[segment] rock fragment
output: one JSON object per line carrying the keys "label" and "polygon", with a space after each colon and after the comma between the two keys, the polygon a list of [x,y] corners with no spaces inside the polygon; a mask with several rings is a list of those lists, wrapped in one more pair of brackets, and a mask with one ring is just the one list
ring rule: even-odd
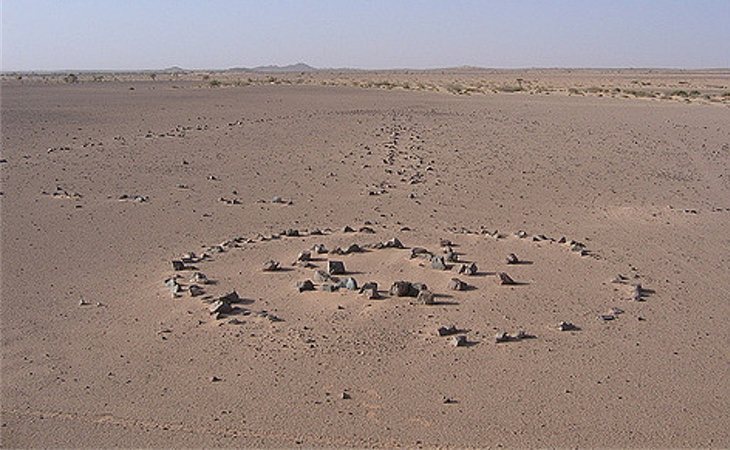
{"label": "rock fragment", "polygon": [[519,264],[519,262],[520,262],[518,258],[514,253],[510,253],[507,257],[506,260],[507,264],[511,264],[511,265],[515,264]]}
{"label": "rock fragment", "polygon": [[264,263],[263,267],[263,271],[272,272],[272,271],[276,271],[280,269],[280,263],[276,261],[272,260],[269,260]]}
{"label": "rock fragment", "polygon": [[342,230],[343,233],[351,233],[355,231],[353,228],[348,225],[346,225]]}
{"label": "rock fragment", "polygon": [[171,263],[173,270],[178,271],[184,270],[185,268],[185,264],[180,260],[172,260]]}
{"label": "rock fragment", "polygon": [[325,245],[323,244],[317,244],[313,246],[313,251],[317,254],[324,254],[328,253],[328,251]]}
{"label": "rock fragment", "polygon": [[451,345],[457,347],[467,346],[467,340],[466,336],[462,335],[456,335],[451,338]]}

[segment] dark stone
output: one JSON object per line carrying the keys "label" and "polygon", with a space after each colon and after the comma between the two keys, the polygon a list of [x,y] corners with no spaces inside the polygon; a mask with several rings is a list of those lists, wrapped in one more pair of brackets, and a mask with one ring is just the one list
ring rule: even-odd
{"label": "dark stone", "polygon": [[296,287],[299,292],[312,291],[315,289],[314,285],[311,280],[302,280],[304,281],[299,281],[296,283]]}
{"label": "dark stone", "polygon": [[185,269],[185,264],[180,260],[172,260],[171,262],[172,266],[175,271],[180,271]]}

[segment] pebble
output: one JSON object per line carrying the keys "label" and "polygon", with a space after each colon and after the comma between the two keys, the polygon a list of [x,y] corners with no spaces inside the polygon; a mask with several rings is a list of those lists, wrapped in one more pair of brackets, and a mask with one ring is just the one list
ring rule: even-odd
{"label": "pebble", "polygon": [[272,260],[269,260],[264,263],[263,267],[263,271],[276,271],[280,269],[280,263],[276,261]]}
{"label": "pebble", "polygon": [[324,254],[328,253],[328,251],[325,245],[323,244],[317,244],[313,246],[313,251],[318,254]]}
{"label": "pebble", "polygon": [[517,264],[520,262],[518,258],[514,253],[510,253],[507,257],[506,260],[507,264]]}

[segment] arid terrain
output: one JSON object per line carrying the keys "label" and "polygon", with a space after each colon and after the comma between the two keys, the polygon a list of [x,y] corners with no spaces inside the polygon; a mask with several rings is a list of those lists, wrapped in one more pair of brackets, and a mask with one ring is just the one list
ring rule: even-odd
{"label": "arid terrain", "polygon": [[[3,447],[512,447],[730,447],[730,301],[730,71],[478,71],[319,72],[295,74],[208,73],[4,75],[2,85],[2,153],[0,157],[2,385],[0,443]],[[426,284],[397,296],[396,280]],[[344,262],[346,274],[325,274],[332,260]],[[361,286],[374,281],[378,291],[351,289],[349,276]],[[515,284],[499,284],[499,273],[507,274]],[[268,260],[280,263],[277,270],[264,270]]]}

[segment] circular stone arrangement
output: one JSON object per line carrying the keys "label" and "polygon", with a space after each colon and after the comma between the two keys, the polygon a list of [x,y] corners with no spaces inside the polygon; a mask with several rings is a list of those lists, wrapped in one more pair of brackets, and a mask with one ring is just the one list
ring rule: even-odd
{"label": "circular stone arrangement", "polygon": [[545,328],[565,332],[578,332],[588,324],[588,317],[605,323],[618,319],[625,310],[613,305],[618,302],[643,301],[653,292],[639,284],[640,275],[608,277],[604,276],[611,264],[580,242],[563,237],[557,238],[520,231],[506,235],[497,231],[456,229],[438,235],[415,232],[406,226],[395,232],[368,224],[358,228],[297,230],[288,229],[276,234],[232,238],[217,245],[204,246],[201,253],[190,252],[171,262],[173,273],[164,279],[164,284],[174,298],[199,300],[218,324],[244,325],[248,317],[274,322],[288,321],[290,317],[306,321],[329,309],[344,309],[343,302],[367,317],[375,307],[382,327],[397,326],[387,308],[398,309],[398,315],[408,314],[411,319],[424,322],[423,309],[431,309],[424,318],[443,321],[429,332],[434,335],[448,337],[453,346],[468,347],[485,340],[470,340],[465,327],[449,322],[452,309],[472,308],[471,313],[459,317],[476,325],[485,321],[504,324],[504,328],[492,327],[496,332],[490,340],[498,344],[538,338],[538,331]]}

